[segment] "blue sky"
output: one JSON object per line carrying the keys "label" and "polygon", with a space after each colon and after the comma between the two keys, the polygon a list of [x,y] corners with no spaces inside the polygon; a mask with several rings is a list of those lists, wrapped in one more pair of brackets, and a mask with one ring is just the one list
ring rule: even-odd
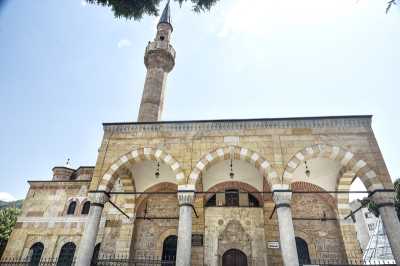
{"label": "blue sky", "polygon": [[[309,116],[373,114],[373,128],[392,177],[400,177],[399,151],[400,147],[399,131],[400,67],[400,7],[395,7],[385,16],[385,1],[373,0],[288,0],[252,0],[252,6],[257,6],[256,11],[248,5],[249,0],[221,0],[210,13],[193,14],[188,3],[181,8],[173,3],[173,44],[177,52],[176,66],[169,76],[163,120]],[[39,5],[34,1],[5,1],[0,10],[0,112],[2,120],[0,138],[0,192],[6,192],[17,198],[23,198],[28,188],[26,180],[51,179],[51,167],[64,164],[67,158],[71,158],[72,166],[94,165],[102,135],[101,122],[135,121],[145,78],[143,55],[146,43],[154,37],[157,18],[146,17],[139,21],[116,20],[108,8],[87,5],[79,0],[58,1],[41,0]]]}

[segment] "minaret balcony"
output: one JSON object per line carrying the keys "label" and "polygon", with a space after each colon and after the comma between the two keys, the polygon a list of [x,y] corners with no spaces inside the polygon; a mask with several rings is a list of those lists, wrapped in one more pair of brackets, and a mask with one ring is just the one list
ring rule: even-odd
{"label": "minaret balcony", "polygon": [[164,41],[152,41],[154,42],[149,42],[149,43],[146,48],[145,53],[147,54],[154,51],[161,51],[159,50],[167,51],[172,57],[174,60],[176,54],[175,49],[168,43]]}

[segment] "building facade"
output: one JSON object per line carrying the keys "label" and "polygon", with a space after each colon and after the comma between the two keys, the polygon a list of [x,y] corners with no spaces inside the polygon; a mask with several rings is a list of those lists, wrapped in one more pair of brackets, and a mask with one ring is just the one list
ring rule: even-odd
{"label": "building facade", "polygon": [[89,266],[93,255],[123,255],[131,258],[147,256],[176,257],[176,265],[278,265],[295,266],[309,263],[317,259],[329,259],[342,262],[362,258],[361,248],[357,240],[356,229],[351,219],[344,219],[350,212],[348,194],[333,191],[348,191],[353,180],[357,177],[361,179],[380,208],[381,216],[398,265],[400,250],[400,226],[393,207],[393,193],[383,189],[392,189],[393,185],[371,127],[371,116],[317,117],[265,119],[192,121],[160,121],[167,76],[175,64],[175,51],[170,43],[172,31],[168,4],[158,24],[156,38],[146,47],[145,60],[147,72],[138,121],[133,123],[103,123],[104,133],[95,166],[75,169],[55,167],[52,181],[29,181],[30,187],[19,218],[3,256],[21,258],[73,256],[77,265]]}

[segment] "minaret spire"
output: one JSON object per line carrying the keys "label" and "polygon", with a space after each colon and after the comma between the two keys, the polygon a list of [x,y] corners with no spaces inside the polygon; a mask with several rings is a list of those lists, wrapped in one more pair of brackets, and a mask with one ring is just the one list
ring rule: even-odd
{"label": "minaret spire", "polygon": [[170,0],[168,0],[166,6],[165,6],[159,21],[159,25],[161,23],[167,23],[171,25],[172,28],[171,21],[170,4]]}
{"label": "minaret spire", "polygon": [[139,111],[138,120],[140,122],[153,122],[160,121],[163,108],[164,94],[166,83],[168,73],[172,70],[175,64],[175,51],[170,42],[171,34],[173,30],[171,23],[170,1],[168,0],[157,25],[157,31],[155,39],[147,45],[144,58],[144,61],[147,71],[145,83]]}

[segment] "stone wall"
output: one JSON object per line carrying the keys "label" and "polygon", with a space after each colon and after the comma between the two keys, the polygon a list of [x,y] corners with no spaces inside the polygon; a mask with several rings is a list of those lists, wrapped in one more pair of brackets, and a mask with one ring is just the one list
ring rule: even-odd
{"label": "stone wall", "polygon": [[[337,220],[328,220],[331,218],[336,219],[337,217],[335,212],[329,204],[319,194],[294,194],[292,200],[292,213],[294,221],[295,236],[304,239],[307,243],[311,259],[326,259],[343,260],[346,256],[339,223]],[[323,218],[325,213],[327,220],[325,221],[317,220]]]}
{"label": "stone wall", "polygon": [[[162,256],[163,242],[169,235],[177,235],[178,217],[179,213],[178,210],[178,202],[175,195],[151,195],[142,203],[138,210],[135,225],[134,236],[132,240],[134,241],[132,253],[133,257],[150,256]],[[146,219],[142,219],[146,216],[144,212],[147,204],[147,210]],[[165,219],[161,219],[159,218],[165,217]]]}
{"label": "stone wall", "polygon": [[247,257],[249,265],[266,265],[266,250],[264,234],[264,229],[263,212],[262,208],[247,208],[241,207],[237,208],[223,207],[207,207],[205,210],[204,265],[209,266],[214,266],[221,265],[221,260],[224,253],[230,249],[238,249],[245,253]]}
{"label": "stone wall", "polygon": [[[62,245],[67,242],[71,241],[78,245],[85,224],[87,219],[87,215],[82,215],[81,210],[84,203],[87,199],[87,192],[90,181],[58,182],[41,182],[30,182],[31,186],[24,201],[22,208],[22,212],[12,233],[5,251],[3,257],[15,257],[19,258],[24,257],[28,254],[30,247],[36,242],[42,242],[44,245],[44,256],[49,257],[57,256]],[[77,201],[77,206],[73,215],[67,215],[66,212],[68,205],[72,201]]]}

